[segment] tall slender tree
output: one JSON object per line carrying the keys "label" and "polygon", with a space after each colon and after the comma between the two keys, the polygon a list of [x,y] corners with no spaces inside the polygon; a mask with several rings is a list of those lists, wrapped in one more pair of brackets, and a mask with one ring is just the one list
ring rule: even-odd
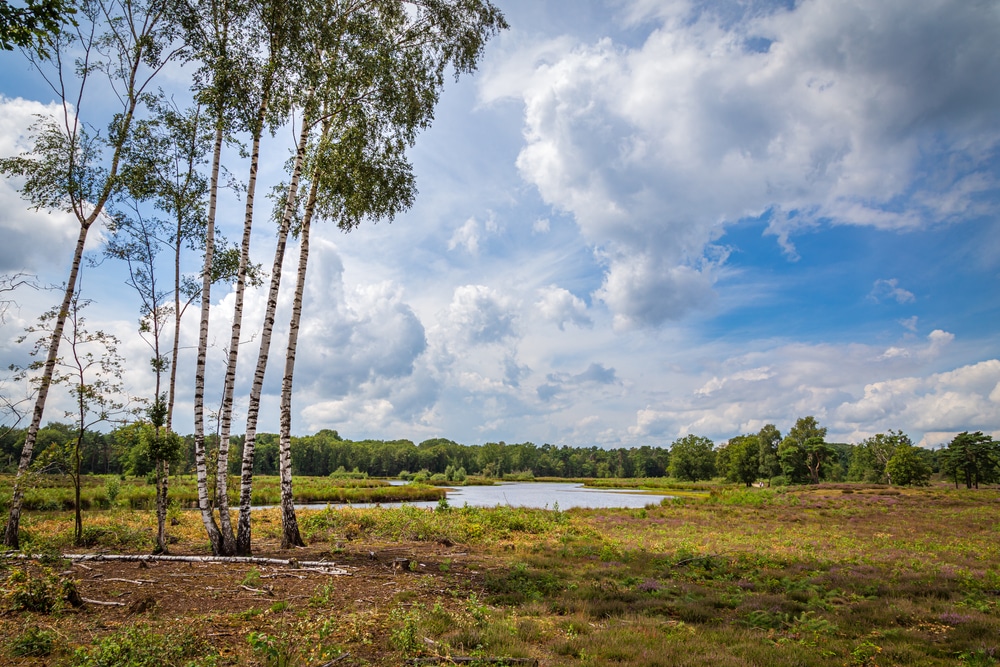
{"label": "tall slender tree", "polygon": [[[214,133],[209,183],[202,279],[199,336],[196,365],[194,400],[194,444],[199,508],[214,554],[233,554],[236,544],[229,523],[226,476],[222,476],[222,489],[217,486],[216,503],[221,497],[220,516],[221,531],[212,514],[212,499],[209,494],[205,431],[205,380],[210,316],[212,276],[216,270],[216,220],[223,144],[241,127],[242,110],[257,107],[248,100],[255,84],[252,54],[258,51],[256,23],[250,20],[258,3],[229,0],[204,0],[195,5],[186,37],[201,65],[195,77],[195,96],[205,106],[212,121]],[[248,255],[248,239],[242,244],[237,279],[238,285],[248,266],[243,257]],[[229,454],[224,448],[219,457],[219,467],[223,469]]]}
{"label": "tall slender tree", "polygon": [[[36,209],[69,211],[79,224],[77,239],[41,374],[31,421],[20,458],[4,540],[6,546],[18,549],[20,515],[23,497],[22,478],[28,470],[46,402],[89,231],[104,213],[105,206],[119,185],[119,169],[122,152],[130,134],[141,97],[161,69],[184,50],[176,44],[175,6],[172,0],[88,0],[82,3],[74,31],[65,31],[53,38],[51,70],[38,57],[28,56],[62,104],[62,117],[41,119],[33,128],[35,143],[30,152],[0,161],[0,172],[23,179],[19,192]],[[96,93],[108,97],[120,103],[105,136],[88,130],[83,114],[89,94]],[[97,74],[105,75],[106,89],[93,92],[91,81]]]}
{"label": "tall slender tree", "polygon": [[[439,2],[404,2],[400,0],[377,0],[366,3],[334,3],[302,1],[302,31],[297,33],[296,66],[306,95],[298,99],[302,127],[280,223],[263,331],[248,411],[237,544],[241,553],[250,553],[249,503],[253,468],[253,440],[276,308],[287,235],[295,209],[305,200],[299,265],[282,388],[281,409],[280,468],[282,479],[283,547],[302,544],[292,504],[290,450],[291,399],[295,355],[308,257],[308,236],[313,212],[321,203],[324,215],[347,231],[366,219],[390,218],[411,204],[415,193],[412,174],[405,153],[420,130],[429,126],[449,66],[456,74],[473,71],[489,38],[507,26],[501,13],[486,0],[446,0]],[[311,183],[307,197],[299,198],[299,182],[310,136],[316,147],[307,178]]]}

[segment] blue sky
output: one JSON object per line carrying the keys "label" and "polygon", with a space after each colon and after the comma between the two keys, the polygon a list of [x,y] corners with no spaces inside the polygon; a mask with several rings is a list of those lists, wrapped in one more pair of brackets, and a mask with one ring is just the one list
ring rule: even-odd
{"label": "blue sky", "polygon": [[[935,0],[761,2],[497,0],[512,28],[491,44],[478,73],[447,86],[433,125],[411,151],[420,193],[413,208],[390,224],[368,225],[346,235],[327,227],[316,232],[296,378],[294,432],[332,428],[349,438],[446,437],[469,444],[496,441],[610,446],[665,445],[690,432],[720,441],[773,422],[784,432],[801,416],[815,415],[832,440],[854,442],[887,429],[901,429],[926,446],[941,445],[961,430],[982,430],[1000,438],[1000,158],[1000,50],[1000,9],[995,3]],[[9,182],[0,187],[0,272],[27,270],[54,284],[62,280],[76,229],[61,216],[28,213]],[[130,361],[127,380],[135,393],[150,392],[144,345],[135,332],[137,306],[115,265],[87,269],[92,321],[118,334]],[[0,80],[0,153],[11,155],[27,145],[19,132],[50,100],[15,55],[9,53]],[[25,359],[14,339],[55,296],[22,291],[0,334],[3,365]],[[221,368],[233,296],[220,289],[214,299],[212,367]],[[182,358],[177,428],[190,431],[193,351]],[[263,177],[276,182],[292,136],[282,130],[267,148]],[[276,431],[279,369],[268,373],[261,429]],[[239,371],[237,425],[242,421],[256,347],[247,345]],[[261,214],[252,250],[269,266],[274,229]],[[242,206],[233,198],[221,220],[229,237],[237,238]],[[264,295],[252,294],[243,330],[260,329]],[[197,320],[191,316],[180,334],[188,347],[196,340]],[[188,73],[178,68],[165,83],[183,91]],[[233,155],[230,169],[241,178],[244,168]],[[60,417],[58,396],[47,416]]]}

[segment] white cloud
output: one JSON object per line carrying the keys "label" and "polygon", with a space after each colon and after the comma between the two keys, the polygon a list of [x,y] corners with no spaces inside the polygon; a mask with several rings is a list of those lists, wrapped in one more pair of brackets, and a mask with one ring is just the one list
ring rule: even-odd
{"label": "white cloud", "polygon": [[488,287],[481,285],[466,285],[456,288],[447,315],[448,325],[462,338],[476,344],[499,342],[514,335],[517,317],[514,302],[509,298]]}
{"label": "white cloud", "polygon": [[[41,268],[61,267],[65,264],[68,274],[68,260],[80,228],[74,217],[66,212],[29,211],[29,203],[22,199],[16,188],[21,184],[17,178],[5,178],[0,184],[0,210],[5,212],[0,218],[0,235],[4,240],[0,247],[0,272],[9,273],[20,271],[39,273]],[[0,158],[15,156],[31,149],[33,142],[28,129],[40,116],[52,117],[62,112],[62,107],[55,104],[44,104],[19,98],[10,99],[0,94]],[[91,239],[87,247],[94,246]]]}
{"label": "white cloud", "polygon": [[891,299],[901,304],[914,302],[916,299],[913,293],[900,287],[896,278],[882,279],[876,280],[869,295],[869,299],[876,302],[879,302],[884,299]]}
{"label": "white cloud", "polygon": [[907,377],[867,384],[861,398],[843,403],[834,412],[837,419],[855,426],[859,435],[868,434],[904,426],[924,433],[921,445],[939,445],[958,432],[970,429],[1000,432],[1000,360],[993,359],[959,368],[949,372],[932,374],[925,377]]}
{"label": "white cloud", "polygon": [[456,229],[448,243],[448,250],[454,250],[459,247],[463,247],[469,253],[473,255],[478,255],[480,235],[479,224],[475,218],[469,218],[462,226]]}
{"label": "white cloud", "polygon": [[556,324],[560,330],[564,330],[566,324],[571,323],[579,327],[588,328],[593,327],[593,322],[587,314],[587,308],[584,301],[567,290],[556,286],[549,286],[538,290],[539,298],[535,305],[540,315],[547,321]]}
{"label": "white cloud", "polygon": [[830,430],[829,439],[856,442],[871,434],[893,428],[907,429],[920,441],[924,432],[972,429],[1000,429],[1000,411],[996,410],[1000,377],[1000,361],[994,360],[960,367],[947,373],[929,373],[927,364],[938,357],[955,336],[937,329],[922,342],[897,344],[886,353],[867,345],[818,345],[790,344],[722,358],[713,374],[687,394],[673,392],[660,404],[649,404],[637,412],[628,433],[635,438],[672,437],[693,433],[721,440],[740,433],[755,432],[766,423],[775,423],[785,431],[800,416],[813,415]]}
{"label": "white cloud", "polygon": [[463,248],[470,254],[474,256],[480,255],[481,244],[487,236],[496,236],[500,230],[500,226],[492,212],[484,223],[480,223],[475,217],[471,217],[455,230],[448,242],[448,250],[454,250],[459,247]]}
{"label": "white cloud", "polygon": [[[522,175],[553,208],[573,214],[585,238],[607,257],[605,283],[598,295],[618,317],[619,326],[658,325],[708,303],[714,279],[706,251],[727,225],[771,210],[770,233],[794,256],[793,232],[818,223],[865,225],[888,230],[913,229],[996,210],[984,195],[998,191],[988,160],[1000,138],[994,112],[1000,105],[1000,56],[993,44],[1000,27],[1000,16],[985,4],[940,0],[915,5],[901,0],[870,5],[840,0],[832,2],[805,1],[792,7],[731,17],[689,2],[626,4],[626,22],[656,21],[642,46],[630,49],[606,39],[585,45],[563,38],[518,49],[493,64],[480,89],[485,102],[513,98],[523,103],[525,143],[517,163]],[[901,290],[893,298],[908,300]]]}

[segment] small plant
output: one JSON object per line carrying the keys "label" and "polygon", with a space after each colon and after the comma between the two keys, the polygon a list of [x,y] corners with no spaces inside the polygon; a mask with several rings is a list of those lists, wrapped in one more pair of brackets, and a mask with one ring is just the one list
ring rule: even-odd
{"label": "small plant", "polygon": [[857,667],[876,667],[877,663],[877,659],[882,650],[882,648],[868,641],[864,641],[855,647],[851,652],[851,665]]}
{"label": "small plant", "polygon": [[245,621],[250,620],[258,616],[262,613],[262,610],[257,608],[251,608],[244,611],[238,612],[233,615],[234,618]]}
{"label": "small plant", "polygon": [[275,614],[280,613],[286,611],[290,606],[290,602],[282,600],[274,603],[270,608],[270,612]]}
{"label": "small plant", "polygon": [[36,626],[31,626],[20,635],[14,638],[11,644],[11,653],[16,656],[23,657],[42,657],[50,655],[53,649],[55,636],[53,632],[46,630],[42,630]]}
{"label": "small plant", "polygon": [[396,626],[391,630],[390,641],[394,648],[407,655],[416,653],[420,647],[417,635],[417,625],[419,618],[420,607],[416,606],[407,613],[398,607],[390,611],[389,620]]}
{"label": "small plant", "polygon": [[99,640],[93,648],[78,648],[69,663],[71,667],[107,667],[121,665],[131,667],[157,667],[174,664],[192,665],[208,665],[213,663],[215,657],[210,654],[207,646],[196,635],[184,631],[161,634],[142,626],[128,626],[123,629]]}
{"label": "small plant", "polygon": [[261,579],[261,572],[256,567],[252,567],[247,572],[241,582],[241,585],[251,587],[255,587],[259,586]]}
{"label": "small plant", "polygon": [[116,502],[121,489],[120,482],[117,477],[109,477],[105,483],[105,491],[109,507],[110,506],[114,506]]}
{"label": "small plant", "polygon": [[81,601],[74,582],[57,575],[47,568],[42,568],[40,573],[34,574],[24,569],[16,568],[8,575],[7,584],[9,588],[4,594],[14,611],[28,611],[40,613],[49,613],[64,607],[67,603],[78,607]]}
{"label": "small plant", "polygon": [[264,664],[268,667],[291,667],[297,663],[297,655],[288,636],[283,633],[278,637],[258,632],[250,632],[247,638],[253,652],[264,659]]}
{"label": "small plant", "polygon": [[475,593],[471,593],[465,604],[465,609],[473,618],[477,625],[482,625],[487,621],[489,613],[489,607],[481,602]]}
{"label": "small plant", "polygon": [[330,583],[326,583],[318,587],[310,599],[310,604],[314,606],[320,606],[329,605],[333,599],[337,590],[337,586],[332,582]]}

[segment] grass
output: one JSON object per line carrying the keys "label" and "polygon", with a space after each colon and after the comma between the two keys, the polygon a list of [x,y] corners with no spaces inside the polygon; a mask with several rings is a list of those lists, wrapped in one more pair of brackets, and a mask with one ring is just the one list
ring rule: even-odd
{"label": "grass", "polygon": [[[758,489],[716,486],[695,497],[665,500],[642,509],[553,511],[505,507],[417,509],[413,506],[301,510],[298,523],[310,544],[351,545],[365,553],[369,544],[453,544],[474,563],[474,571],[457,571],[451,561],[398,577],[399,592],[391,605],[340,614],[328,624],[334,590],[326,583],[300,601],[271,600],[265,611],[253,614],[254,639],[240,638],[261,664],[318,665],[344,653],[380,655],[376,664],[397,664],[418,656],[532,657],[547,665],[636,665],[775,666],[997,665],[1000,654],[1000,532],[996,490],[908,489],[840,485],[833,487]],[[3,645],[5,653],[58,651],[59,635],[48,635],[39,613],[15,609],[8,597],[5,609],[23,628]],[[133,535],[152,524],[151,512],[104,512],[94,523],[97,546],[111,548],[116,535]],[[26,516],[25,528],[35,541],[57,547],[72,525],[67,516],[55,514]],[[184,540],[203,540],[198,516],[184,511],[174,531]],[[255,536],[276,536],[279,524],[276,510],[255,513]],[[118,643],[155,643],[162,630],[120,630]],[[25,589],[25,581],[15,578],[4,590]],[[197,646],[197,637],[180,638],[179,644]],[[55,660],[50,664],[98,664]]]}
{"label": "grass", "polygon": [[[296,477],[293,484],[294,501],[299,504],[316,503],[377,503],[435,501],[445,496],[446,490],[423,484],[411,484],[394,487],[384,480],[319,477]],[[130,478],[122,482],[115,476],[93,475],[82,477],[81,508],[86,511],[103,510],[119,507],[137,510],[146,510],[155,508],[155,487],[143,478]],[[24,494],[23,507],[25,511],[70,511],[74,509],[74,492],[70,478],[62,475],[35,475]],[[172,502],[181,507],[195,508],[198,502],[196,479],[192,476],[174,476],[170,479],[169,496]],[[280,501],[280,479],[276,476],[255,476],[252,498],[253,505],[277,505]],[[0,474],[0,498],[8,499],[11,493],[12,476]],[[238,479],[232,477],[228,486],[231,506],[237,506],[239,490]]]}

